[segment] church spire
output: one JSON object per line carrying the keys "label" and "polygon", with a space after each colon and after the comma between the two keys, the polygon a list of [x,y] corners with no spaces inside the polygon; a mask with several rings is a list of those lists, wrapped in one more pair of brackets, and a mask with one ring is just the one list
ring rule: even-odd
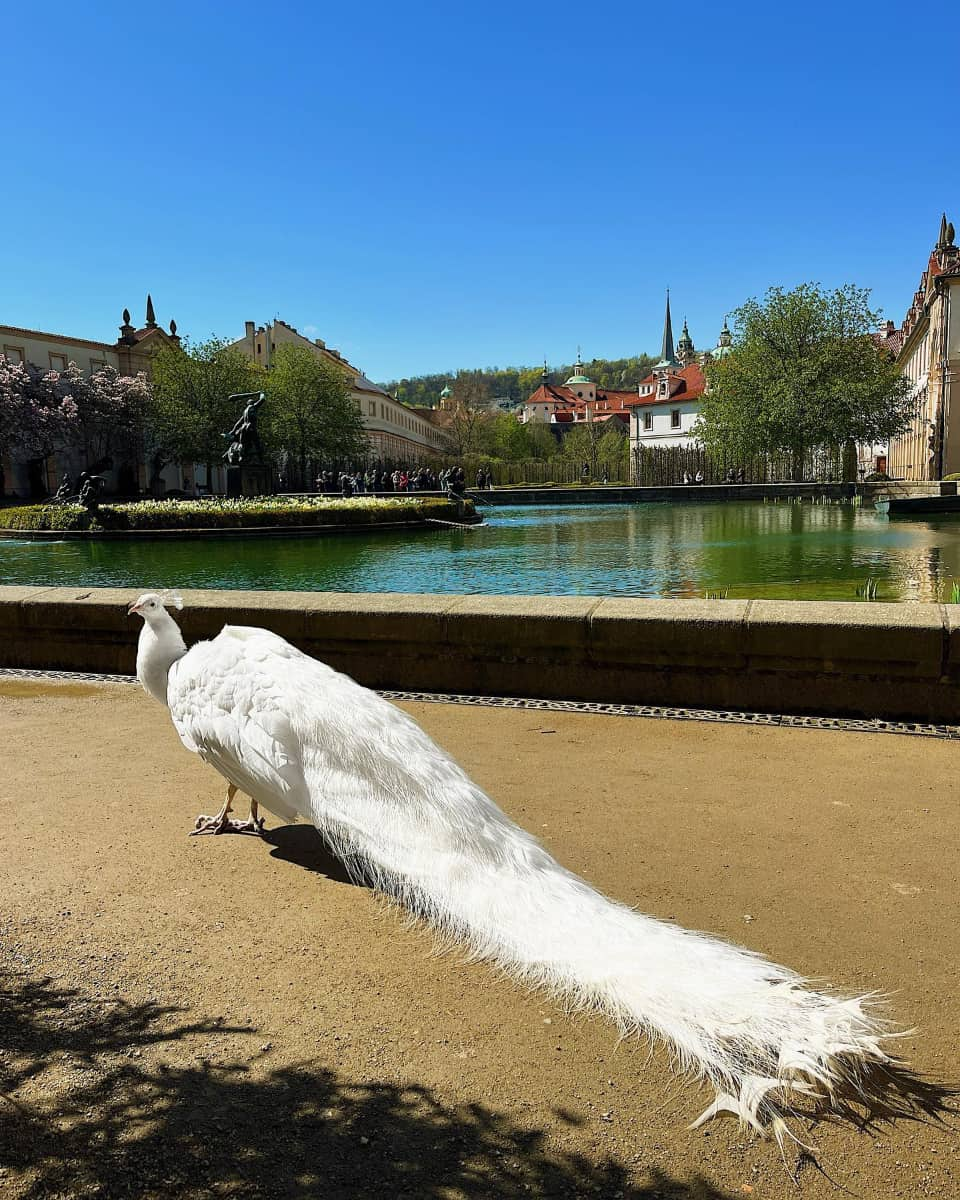
{"label": "church spire", "polygon": [[661,355],[661,361],[657,366],[673,366],[677,364],[673,337],[669,293],[669,288],[667,294],[664,326]]}

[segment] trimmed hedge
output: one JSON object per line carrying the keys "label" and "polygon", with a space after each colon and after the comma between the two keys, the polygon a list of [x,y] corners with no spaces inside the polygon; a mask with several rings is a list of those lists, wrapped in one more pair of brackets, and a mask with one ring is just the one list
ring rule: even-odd
{"label": "trimmed hedge", "polygon": [[401,522],[420,524],[430,519],[462,523],[477,520],[472,501],[465,501],[466,512],[462,514],[456,503],[445,499],[408,497],[393,499],[355,497],[348,499],[291,499],[280,497],[210,500],[153,500],[102,506],[93,514],[77,504],[47,504],[0,509],[0,529],[31,531],[120,531],[276,527],[311,527],[327,525],[376,525]]}

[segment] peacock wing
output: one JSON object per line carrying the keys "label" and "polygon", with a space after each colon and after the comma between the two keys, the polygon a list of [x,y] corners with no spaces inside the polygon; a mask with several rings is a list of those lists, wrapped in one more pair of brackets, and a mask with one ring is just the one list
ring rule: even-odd
{"label": "peacock wing", "polygon": [[[218,770],[230,783],[278,816],[293,821],[309,814],[299,743],[290,721],[282,661],[277,651],[288,644],[264,631],[227,627],[214,640],[197,644],[170,670],[167,698],[174,725],[184,745]],[[244,638],[246,633],[264,635],[259,638]]]}

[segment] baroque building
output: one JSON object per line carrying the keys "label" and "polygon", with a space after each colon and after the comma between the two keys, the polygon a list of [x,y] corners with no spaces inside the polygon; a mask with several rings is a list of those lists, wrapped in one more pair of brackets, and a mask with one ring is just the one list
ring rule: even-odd
{"label": "baroque building", "polygon": [[346,378],[369,440],[373,457],[410,464],[419,463],[429,456],[442,453],[447,442],[443,430],[423,415],[423,411],[408,407],[369,379],[336,349],[328,347],[322,339],[310,339],[282,320],[276,319],[272,322],[257,327],[254,321],[246,321],[244,336],[232,344],[253,362],[269,370],[278,348],[284,345],[295,345],[306,349],[343,373]]}
{"label": "baroque building", "polygon": [[[63,372],[72,361],[88,376],[109,365],[125,376],[150,375],[152,356],[160,345],[180,342],[175,320],[169,322],[169,332],[161,328],[156,319],[152,297],[147,294],[144,324],[134,328],[129,310],[124,308],[118,338],[111,342],[94,341],[61,334],[0,324],[0,353],[10,362],[29,364],[37,370]],[[67,454],[23,461],[4,458],[3,465],[4,489],[22,498],[41,497],[56,489],[65,470],[75,474],[80,464]],[[99,464],[99,471],[107,479],[107,489],[129,491],[145,485],[142,464],[130,462]]]}
{"label": "baroque building", "polygon": [[660,359],[649,375],[639,382],[638,394],[631,406],[632,415],[630,427],[631,462],[635,461],[635,452],[643,447],[691,446],[697,444],[693,430],[699,414],[700,403],[708,385],[703,367],[712,360],[725,357],[732,351],[732,335],[725,320],[715,348],[697,352],[685,319],[680,337],[674,346],[669,292],[667,296]]}
{"label": "baroque building", "polygon": [[[956,244],[954,227],[943,214],[937,241],[931,252],[911,304],[898,330],[889,322],[875,339],[894,353],[904,375],[909,379],[914,408],[911,424],[906,431],[889,442],[888,471],[893,477],[917,481],[938,479],[960,471],[960,251]],[[958,411],[952,412],[952,401],[957,399]]]}
{"label": "baroque building", "polygon": [[561,387],[549,384],[545,364],[541,386],[521,406],[518,418],[523,423],[534,421],[549,423],[558,434],[580,422],[611,421],[621,422],[629,431],[632,452],[639,446],[686,446],[694,443],[693,428],[707,384],[703,368],[708,362],[731,354],[733,339],[725,317],[716,347],[705,351],[697,351],[685,319],[680,338],[674,343],[669,293],[666,302],[660,361],[635,389],[620,391],[599,388],[587,375],[579,354],[572,374]]}

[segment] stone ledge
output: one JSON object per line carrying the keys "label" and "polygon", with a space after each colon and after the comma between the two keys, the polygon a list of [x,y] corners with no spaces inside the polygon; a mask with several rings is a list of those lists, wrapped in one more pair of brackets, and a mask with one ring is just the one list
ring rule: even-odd
{"label": "stone ledge", "polygon": [[[477,596],[296,592],[186,591],[180,620],[187,642],[214,636],[225,623],[267,627],[369,686],[482,694],[949,722],[960,717],[960,605],[813,602],[664,600],[582,597]],[[140,589],[0,587],[0,667],[133,673],[139,622],[125,614]]]}

